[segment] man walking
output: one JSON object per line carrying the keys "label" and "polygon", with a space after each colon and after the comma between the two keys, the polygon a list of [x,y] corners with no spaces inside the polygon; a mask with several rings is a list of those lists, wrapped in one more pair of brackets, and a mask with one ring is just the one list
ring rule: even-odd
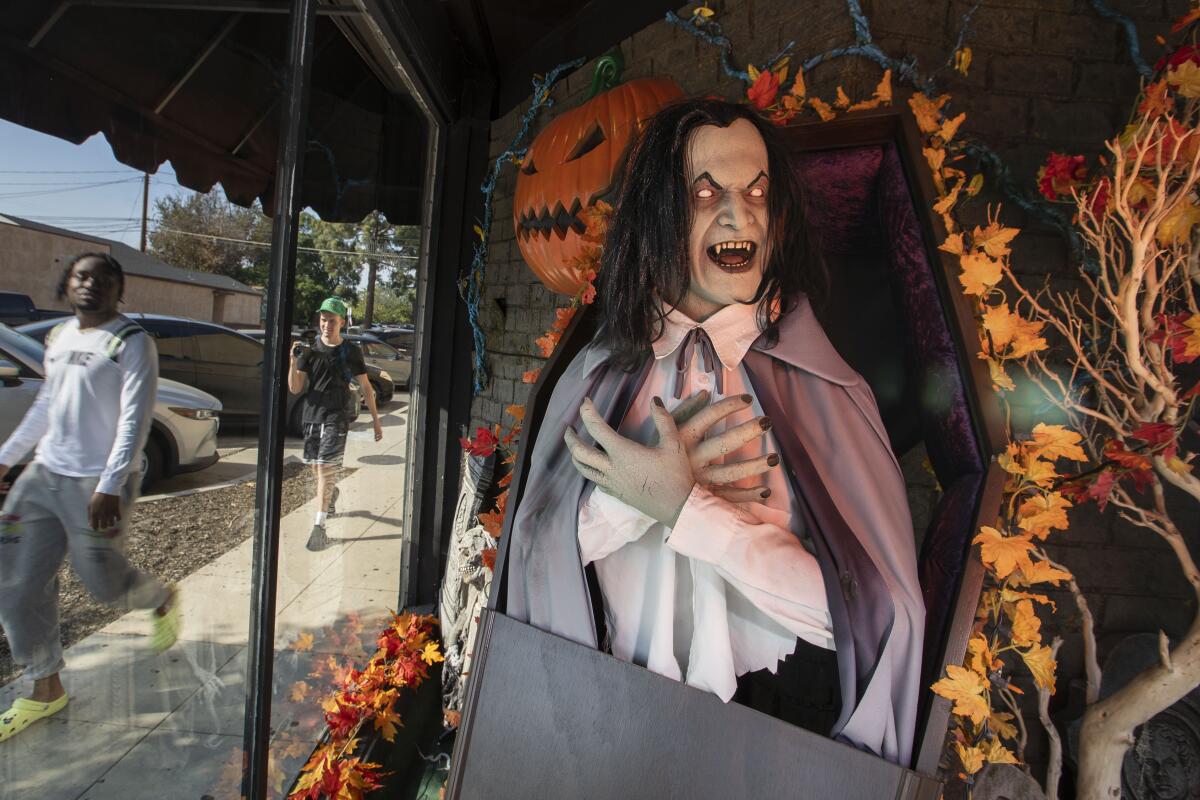
{"label": "man walking", "polygon": [[[318,505],[307,548],[313,551],[323,550],[331,544],[325,530],[326,515],[335,513],[338,494],[335,472],[342,464],[350,422],[358,415],[349,383],[357,381],[363,392],[373,419],[375,441],[382,440],[382,428],[373,390],[368,380],[363,353],[357,345],[343,340],[341,331],[347,316],[347,306],[340,298],[330,297],[319,308],[319,337],[310,347],[301,342],[293,343],[288,385],[293,395],[305,391],[303,416],[304,462],[311,465],[316,482]],[[309,382],[305,390],[305,374]]]}
{"label": "man walking", "polygon": [[15,659],[35,681],[32,698],[19,698],[0,718],[0,742],[64,708],[68,698],[58,675],[64,665],[59,629],[57,574],[66,555],[82,583],[97,600],[121,608],[154,608],[152,646],[158,652],[172,646],[178,634],[180,619],[176,591],[130,565],[122,549],[129,514],[139,489],[141,454],[148,433],[157,384],[157,354],[153,341],[140,326],[117,312],[125,282],[120,264],[108,254],[90,253],[74,258],[62,276],[57,292],[72,306],[75,315],[52,330],[46,339],[45,380],[34,403],[0,451],[0,480],[36,446],[36,456],[11,489],[0,515],[0,618]]}

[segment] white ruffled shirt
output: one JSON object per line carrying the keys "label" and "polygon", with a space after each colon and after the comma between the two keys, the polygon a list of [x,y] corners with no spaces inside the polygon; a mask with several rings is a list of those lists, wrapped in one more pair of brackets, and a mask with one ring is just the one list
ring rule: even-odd
{"label": "white ruffled shirt", "polygon": [[[775,673],[779,661],[794,651],[797,637],[824,648],[835,648],[823,580],[783,467],[777,468],[738,483],[746,487],[766,484],[772,491],[765,503],[729,503],[697,485],[690,494],[672,530],[602,491],[590,491],[580,510],[578,536],[583,564],[594,563],[603,597],[612,654],[728,700],[735,694],[737,675],[766,668]],[[722,397],[755,393],[741,360],[760,333],[755,305],[731,304],[699,324],[677,310],[669,311],[662,336],[653,345],[655,362],[618,431],[639,442],[649,442],[654,428],[648,412],[653,396],[675,407],[676,352],[692,328],[702,327],[712,343],[722,371],[721,394],[697,347],[683,380],[681,399],[707,388],[715,401]],[[740,461],[779,451],[771,432],[728,455],[726,461]],[[764,414],[756,397],[750,407],[730,415],[709,432],[710,436]]]}

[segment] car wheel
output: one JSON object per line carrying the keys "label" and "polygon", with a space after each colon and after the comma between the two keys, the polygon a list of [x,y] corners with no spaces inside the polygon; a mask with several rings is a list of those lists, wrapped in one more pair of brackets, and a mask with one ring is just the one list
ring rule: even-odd
{"label": "car wheel", "polygon": [[162,479],[164,467],[164,458],[161,445],[153,439],[148,439],[143,452],[144,468],[141,485],[141,492],[144,493]]}

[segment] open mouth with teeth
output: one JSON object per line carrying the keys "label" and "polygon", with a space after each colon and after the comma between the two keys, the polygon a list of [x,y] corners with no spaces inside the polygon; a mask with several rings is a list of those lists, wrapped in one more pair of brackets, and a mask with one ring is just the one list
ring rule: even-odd
{"label": "open mouth with teeth", "polygon": [[724,271],[734,273],[744,272],[748,269],[757,249],[756,243],[748,240],[720,242],[708,247],[706,252],[710,260]]}

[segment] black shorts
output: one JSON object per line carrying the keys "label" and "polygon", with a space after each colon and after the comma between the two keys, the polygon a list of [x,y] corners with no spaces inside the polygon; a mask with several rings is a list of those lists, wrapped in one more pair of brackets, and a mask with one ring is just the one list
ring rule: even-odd
{"label": "black shorts", "polygon": [[327,422],[325,423],[309,423],[304,425],[304,439],[303,460],[305,464],[327,464],[340,465],[343,461],[349,426],[347,422]]}

